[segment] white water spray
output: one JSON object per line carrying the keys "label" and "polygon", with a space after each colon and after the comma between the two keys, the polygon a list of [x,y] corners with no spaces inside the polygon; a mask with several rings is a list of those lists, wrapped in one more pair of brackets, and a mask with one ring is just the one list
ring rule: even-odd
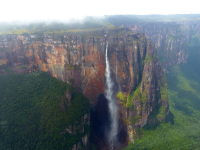
{"label": "white water spray", "polygon": [[116,59],[116,81],[117,79],[117,47],[116,49],[116,53],[115,51]]}
{"label": "white water spray", "polygon": [[117,140],[118,126],[118,121],[117,110],[117,106],[115,98],[113,98],[113,82],[111,78],[110,67],[109,61],[108,58],[108,42],[106,45],[106,56],[105,54],[106,60],[106,70],[105,74],[106,78],[106,88],[107,86],[105,93],[107,94],[105,95],[108,101],[109,110],[111,123],[110,130],[108,134],[108,138],[110,143],[112,147],[116,144]]}

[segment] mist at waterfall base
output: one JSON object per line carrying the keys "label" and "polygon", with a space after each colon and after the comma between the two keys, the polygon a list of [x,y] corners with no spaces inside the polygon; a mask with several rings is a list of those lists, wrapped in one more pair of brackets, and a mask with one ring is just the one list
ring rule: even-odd
{"label": "mist at waterfall base", "polygon": [[106,97],[108,101],[109,113],[111,123],[110,125],[110,129],[107,133],[108,139],[111,146],[115,146],[117,142],[118,126],[118,113],[117,111],[118,109],[115,98],[113,96],[113,86],[114,84],[111,78],[110,66],[108,58],[108,42],[106,45],[106,52],[105,56],[106,62],[106,70],[105,74],[106,80],[106,84],[105,97]]}

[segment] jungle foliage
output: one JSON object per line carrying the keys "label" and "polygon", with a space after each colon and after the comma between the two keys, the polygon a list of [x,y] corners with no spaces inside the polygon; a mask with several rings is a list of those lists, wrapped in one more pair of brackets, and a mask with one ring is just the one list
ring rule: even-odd
{"label": "jungle foliage", "polygon": [[65,91],[71,91],[72,89],[68,83],[62,82],[55,78],[49,76],[44,72],[34,72],[29,74],[19,75],[12,73],[6,76],[1,76],[0,79],[0,149],[12,150],[16,149],[25,150],[25,149],[52,150],[71,149],[73,145],[77,143],[81,138],[88,133],[89,126],[85,126],[84,132],[80,132],[81,129],[76,131],[76,134],[71,134],[67,132],[62,132],[68,127],[73,125],[82,124],[81,119],[84,115],[89,113],[89,100],[80,93],[76,93],[72,95],[71,102],[71,107],[65,105],[65,110],[61,110],[61,101],[63,100],[62,96]]}

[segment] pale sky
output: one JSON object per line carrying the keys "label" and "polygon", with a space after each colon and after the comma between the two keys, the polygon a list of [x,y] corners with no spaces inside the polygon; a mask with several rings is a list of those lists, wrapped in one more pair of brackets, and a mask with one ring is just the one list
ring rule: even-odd
{"label": "pale sky", "polygon": [[98,16],[120,14],[136,14],[140,15],[155,14],[181,14],[200,13],[199,5],[198,0],[163,0],[165,1],[159,0],[131,0],[133,1],[125,0],[100,0],[96,1],[92,0],[36,0],[0,0],[0,21],[33,21],[37,20],[42,21],[53,20],[64,21],[70,18],[76,18],[80,19],[86,16]]}

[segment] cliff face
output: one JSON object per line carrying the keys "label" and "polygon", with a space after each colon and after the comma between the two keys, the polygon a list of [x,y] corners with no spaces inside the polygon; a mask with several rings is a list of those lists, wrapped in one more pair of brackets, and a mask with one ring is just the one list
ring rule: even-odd
{"label": "cliff face", "polygon": [[[108,43],[108,53],[111,66],[112,77],[116,85],[115,91],[118,96],[120,92],[123,98],[118,97],[119,106],[119,113],[122,115],[121,120],[125,119],[124,124],[128,125],[129,138],[133,143],[135,129],[142,127],[148,123],[151,125],[158,121],[162,121],[168,113],[168,104],[166,91],[167,87],[166,79],[161,67],[160,61],[156,55],[156,48],[145,38],[144,34],[136,34],[126,29],[111,29],[109,30],[97,30],[92,32],[82,33],[49,34],[15,35],[0,35],[0,65],[5,67],[0,68],[0,75],[6,75],[8,66],[16,73],[26,73],[34,71],[34,70],[47,71],[53,76],[65,82],[73,83],[76,92],[81,92],[90,99],[90,103],[95,106],[99,94],[104,93],[105,83],[104,85],[105,73],[105,52],[106,40]],[[159,110],[157,114],[150,118],[151,112],[156,109]]]}
{"label": "cliff face", "polygon": [[183,26],[180,24],[173,22],[168,23],[160,22],[150,22],[146,23],[144,23],[128,24],[123,26],[126,27],[130,28],[133,32],[138,33],[144,33],[153,43],[157,49],[158,55],[162,63],[163,68],[177,64],[181,62],[186,62],[188,57],[187,53],[187,49],[186,45],[188,44],[189,40],[189,30],[184,30],[183,32]]}
{"label": "cliff face", "polygon": [[187,48],[191,38],[193,35],[198,36],[199,36],[199,28],[200,22],[198,21],[191,21],[187,20],[189,21],[166,22],[145,22],[141,23],[123,24],[116,24],[117,26],[121,26],[126,27],[130,29],[135,33],[143,33],[148,37],[146,38],[150,39],[157,49],[157,53],[161,62],[162,62],[162,67],[165,68],[169,66],[180,64],[182,61],[183,63],[187,62],[188,55]]}

